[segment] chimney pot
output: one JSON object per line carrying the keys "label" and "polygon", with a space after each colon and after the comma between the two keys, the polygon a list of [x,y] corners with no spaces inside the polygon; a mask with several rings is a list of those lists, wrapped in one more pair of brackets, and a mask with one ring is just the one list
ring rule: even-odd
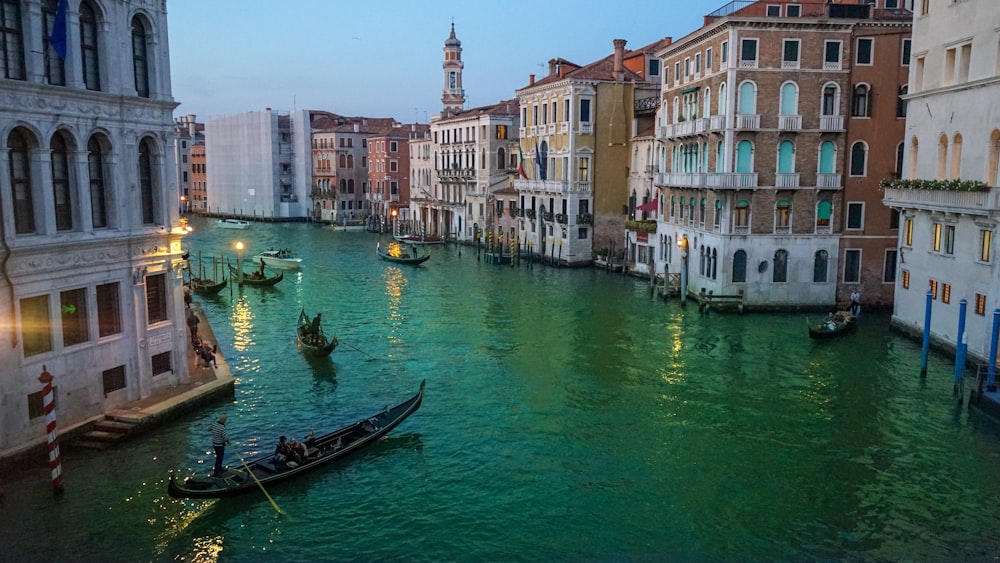
{"label": "chimney pot", "polygon": [[529,74],[529,86],[533,86],[535,82],[535,74]]}

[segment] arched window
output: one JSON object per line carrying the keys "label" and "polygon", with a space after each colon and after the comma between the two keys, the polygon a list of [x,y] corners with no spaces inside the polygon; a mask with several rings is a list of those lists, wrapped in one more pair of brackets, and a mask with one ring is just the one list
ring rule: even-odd
{"label": "arched window", "polygon": [[675,97],[673,102],[673,106],[672,123],[678,123],[680,115],[680,102],[679,97]]}
{"label": "arched window", "polygon": [[904,143],[900,142],[897,146],[895,159],[896,158],[895,164],[894,171],[896,178],[902,178],[903,169],[904,153]]}
{"label": "arched window", "polygon": [[347,168],[347,158],[346,154],[340,154],[338,159],[339,163],[339,168]]}
{"label": "arched window", "polygon": [[821,115],[826,116],[834,116],[839,114],[839,103],[838,94],[839,90],[836,84],[827,84],[823,89],[822,96]]}
{"label": "arched window", "polygon": [[850,175],[853,176],[866,176],[867,158],[867,145],[863,142],[859,141],[852,144],[851,152]]}
{"label": "arched window", "polygon": [[835,144],[831,141],[824,141],[820,146],[820,154],[818,171],[822,174],[830,174],[835,173],[835,152],[836,154]]}
{"label": "arched window", "polygon": [[828,269],[829,253],[825,250],[818,250],[814,256],[814,260],[813,283],[824,283],[827,281],[828,273]]}
{"label": "arched window", "polygon": [[732,283],[742,283],[746,282],[747,264],[747,253],[743,250],[737,250],[733,257],[733,262]]}
{"label": "arched window", "polygon": [[341,179],[340,182],[340,193],[346,194],[347,192],[347,184],[346,179]]}
{"label": "arched window", "polygon": [[159,218],[158,199],[156,191],[156,180],[154,172],[154,160],[155,156],[154,145],[151,139],[145,138],[140,142],[138,159],[141,214],[142,224],[147,225],[155,224]]}
{"label": "arched window", "polygon": [[57,231],[67,231],[74,229],[73,210],[73,191],[71,186],[69,145],[63,132],[56,132],[51,139],[51,169],[56,227]]}
{"label": "arched window", "polygon": [[711,266],[710,279],[717,279],[717,264],[718,258],[717,249],[713,248],[711,254]]}
{"label": "arched window", "polygon": [[782,85],[780,92],[780,115],[798,115],[798,89],[796,84],[791,82],[787,82]]}
{"label": "arched window", "polygon": [[79,12],[79,28],[83,81],[87,90],[101,91],[100,70],[99,32],[100,25],[95,8],[89,0],[84,0],[80,3]]}
{"label": "arched window", "polygon": [[774,254],[773,265],[772,282],[779,283],[787,282],[788,258],[788,251],[780,249]]}
{"label": "arched window", "polygon": [[719,87],[718,106],[718,115],[726,115],[726,94],[727,92],[726,83],[723,82]]}
{"label": "arched window", "polygon": [[899,94],[897,100],[897,111],[896,116],[900,118],[905,118],[907,114],[907,101],[905,97],[908,93],[908,85],[905,84],[899,87]]}
{"label": "arched window", "polygon": [[943,134],[939,136],[937,162],[936,179],[941,180],[945,179],[948,147],[948,140],[947,135]]}
{"label": "arched window", "polygon": [[736,171],[738,173],[749,173],[753,171],[753,144],[748,140],[741,140],[737,146]]}
{"label": "arched window", "polygon": [[725,156],[724,143],[720,140],[717,144],[716,150],[716,154],[715,173],[723,173],[725,169]]}
{"label": "arched window", "polygon": [[778,167],[777,172],[780,174],[787,174],[794,173],[794,144],[790,141],[786,140],[779,143],[778,150]]}
{"label": "arched window", "polygon": [[[501,169],[505,168],[506,162],[506,153],[504,147],[499,147],[497,151],[497,168]],[[484,164],[485,162],[485,156],[484,158]]]}
{"label": "arched window", "polygon": [[781,200],[776,203],[775,210],[775,228],[777,233],[790,233],[791,211],[791,203],[786,200]]}
{"label": "arched window", "polygon": [[699,213],[699,222],[701,227],[704,227],[706,221],[707,209],[707,200],[703,197],[700,202]]}
{"label": "arched window", "polygon": [[722,206],[722,201],[717,199],[715,205],[715,212],[713,220],[713,227],[716,232],[720,231],[721,226]]}
{"label": "arched window", "polygon": [[699,275],[706,276],[707,266],[707,255],[705,247],[702,245],[699,249]]}
{"label": "arched window", "polygon": [[150,98],[148,51],[147,52],[148,41],[146,27],[143,21],[138,15],[132,18],[132,46],[134,81],[136,92],[139,97]]}
{"label": "arched window", "polygon": [[354,168],[354,159],[353,155],[348,154],[347,157],[347,168],[352,169]]}
{"label": "arched window", "polygon": [[865,84],[857,84],[854,89],[854,93],[852,103],[852,117],[870,117],[870,102],[871,88]]}
{"label": "arched window", "polygon": [[29,142],[29,135],[23,128],[16,128],[10,134],[7,141],[8,157],[8,169],[13,199],[15,234],[29,234],[35,232],[35,224],[33,200],[33,190],[30,165],[30,150],[34,143]]}
{"label": "arched window", "polygon": [[830,201],[825,199],[818,202],[816,208],[816,228],[817,232],[829,232],[831,224],[832,210],[832,205]]}
{"label": "arched window", "polygon": [[749,82],[743,82],[739,87],[738,114],[745,115],[751,115],[756,113],[756,87],[754,83],[747,81]]}
{"label": "arched window", "polygon": [[672,220],[676,215],[676,196],[671,196],[670,203],[670,216]]}
{"label": "arched window", "polygon": [[107,138],[102,135],[93,135],[88,142],[88,173],[92,228],[103,228],[108,227],[109,223],[108,211],[109,207],[106,181],[108,164],[106,160],[110,152]]}
{"label": "arched window", "polygon": [[962,135],[960,133],[956,133],[953,138],[952,150],[951,157],[950,178],[956,180],[961,178],[962,145],[963,141]]}
{"label": "arched window", "polygon": [[703,102],[703,117],[709,117],[711,114],[711,110],[712,106],[711,101],[711,88],[706,88],[704,95]]}
{"label": "arched window", "polygon": [[348,179],[347,184],[347,193],[351,194],[355,193],[355,183],[354,179]]}

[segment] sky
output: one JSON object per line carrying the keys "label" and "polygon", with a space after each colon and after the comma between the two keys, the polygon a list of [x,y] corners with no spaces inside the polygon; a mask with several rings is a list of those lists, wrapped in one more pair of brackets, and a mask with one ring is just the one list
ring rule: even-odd
{"label": "sky", "polygon": [[173,98],[182,105],[175,109],[175,116],[195,114],[200,123],[216,116],[253,111],[323,110],[346,116],[391,117],[403,123],[424,122],[441,110],[443,46],[453,22],[462,47],[463,79],[467,109],[514,98],[516,89],[527,86],[529,75],[545,76],[550,58],[562,58],[583,66],[613,53],[613,39],[627,39],[626,49],[638,48],[668,36],[678,39],[700,28],[703,17],[728,1],[678,0],[603,2],[555,0],[510,0],[496,4],[478,0],[385,0],[373,3],[338,0],[168,0],[167,9]]}

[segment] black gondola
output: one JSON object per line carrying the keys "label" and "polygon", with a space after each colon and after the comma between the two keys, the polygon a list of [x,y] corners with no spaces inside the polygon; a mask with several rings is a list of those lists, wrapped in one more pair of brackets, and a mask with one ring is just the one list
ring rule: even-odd
{"label": "black gondola", "polygon": [[396,263],[401,263],[415,265],[419,265],[430,258],[430,254],[426,254],[422,256],[418,255],[415,246],[412,254],[406,253],[404,249],[400,246],[391,247],[383,251],[379,242],[376,249],[378,256],[384,260]]}
{"label": "black gondola", "polygon": [[258,271],[248,274],[242,273],[231,265],[229,265],[230,273],[230,277],[237,282],[235,283],[261,287],[267,287],[275,285],[283,279],[284,273],[280,271],[278,275],[269,277],[265,276]]}
{"label": "black gondola", "polygon": [[215,282],[212,280],[206,280],[198,278],[192,278],[189,283],[192,290],[196,293],[202,295],[213,295],[218,293],[227,286],[227,279],[223,278],[221,282]]}
{"label": "black gondola", "polygon": [[852,331],[855,326],[855,319],[852,315],[845,311],[840,311],[829,316],[819,323],[813,323],[809,324],[809,334],[811,339],[826,339],[840,336]]}
{"label": "black gondola", "polygon": [[188,477],[181,483],[177,482],[172,471],[169,476],[168,493],[173,498],[215,498],[233,496],[258,489],[258,480],[261,486],[289,479],[348,455],[373,443],[386,434],[419,408],[422,401],[426,381],[422,381],[417,394],[403,403],[324,435],[306,439],[307,455],[301,464],[277,460],[273,453],[247,460],[237,468],[230,468],[218,477]]}
{"label": "black gondola", "polygon": [[296,336],[296,340],[301,350],[305,353],[312,356],[319,357],[328,356],[337,347],[338,343],[336,336],[329,338],[325,335],[321,326],[317,324],[314,326],[309,317],[302,309],[299,314]]}

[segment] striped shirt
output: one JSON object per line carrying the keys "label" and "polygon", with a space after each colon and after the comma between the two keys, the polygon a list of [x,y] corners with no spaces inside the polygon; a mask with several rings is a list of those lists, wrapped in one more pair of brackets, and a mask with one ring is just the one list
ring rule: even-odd
{"label": "striped shirt", "polygon": [[224,446],[228,441],[227,429],[223,423],[217,420],[209,427],[212,434],[212,440],[213,446]]}

